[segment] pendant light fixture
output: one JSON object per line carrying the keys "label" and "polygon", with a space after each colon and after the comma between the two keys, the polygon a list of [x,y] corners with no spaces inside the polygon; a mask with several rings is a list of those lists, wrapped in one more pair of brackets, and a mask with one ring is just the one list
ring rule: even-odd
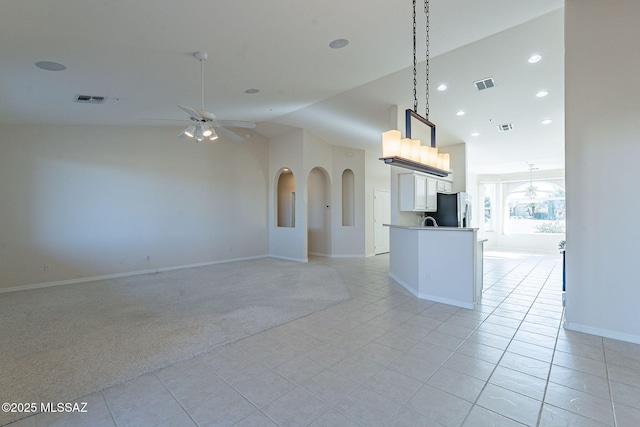
{"label": "pendant light fixture", "polygon": [[[417,71],[416,0],[412,0],[413,4],[413,86],[414,106],[413,110],[406,110],[406,137],[402,139],[400,130],[390,130],[382,134],[382,160],[387,164],[393,165],[434,175],[444,177],[450,175],[450,157],[448,153],[438,153],[435,138],[435,125],[429,121],[429,0],[424,0],[424,10],[426,21],[426,35],[425,39],[426,49],[426,94],[425,117],[420,116],[418,112],[417,81]],[[430,141],[424,145],[422,140],[411,139],[411,123],[430,128]]]}
{"label": "pendant light fixture", "polygon": [[527,165],[529,166],[530,178],[530,184],[528,188],[526,189],[525,196],[531,199],[535,199],[537,196],[537,187],[534,187],[532,183],[532,171],[538,169],[533,167],[535,166],[531,162]]}

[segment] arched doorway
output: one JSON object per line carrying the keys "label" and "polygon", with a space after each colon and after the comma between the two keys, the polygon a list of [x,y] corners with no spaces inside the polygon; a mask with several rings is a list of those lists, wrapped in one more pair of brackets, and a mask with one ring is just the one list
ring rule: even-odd
{"label": "arched doorway", "polygon": [[330,193],[330,181],[328,173],[322,168],[316,167],[310,171],[307,182],[307,242],[308,254],[320,256],[330,256],[331,252],[331,223],[330,202],[331,198]]}

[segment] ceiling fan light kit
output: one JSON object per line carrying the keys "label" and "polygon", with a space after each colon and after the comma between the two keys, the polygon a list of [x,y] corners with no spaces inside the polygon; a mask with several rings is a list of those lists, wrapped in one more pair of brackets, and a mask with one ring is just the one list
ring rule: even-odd
{"label": "ceiling fan light kit", "polygon": [[256,125],[250,121],[227,120],[218,120],[214,114],[209,112],[204,109],[204,62],[208,57],[208,52],[198,51],[192,54],[201,64],[201,102],[200,109],[195,109],[180,105],[177,106],[187,113],[192,123],[177,136],[183,138],[191,138],[199,142],[207,138],[211,141],[218,140],[218,132],[228,138],[235,141],[242,141],[243,137],[225,128],[224,126],[253,129]]}

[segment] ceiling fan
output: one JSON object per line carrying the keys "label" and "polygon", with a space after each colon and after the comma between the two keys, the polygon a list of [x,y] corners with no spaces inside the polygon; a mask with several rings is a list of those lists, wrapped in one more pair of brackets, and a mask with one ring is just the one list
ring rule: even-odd
{"label": "ceiling fan", "polygon": [[200,109],[195,109],[180,105],[177,106],[187,113],[191,122],[187,128],[179,134],[179,137],[186,137],[193,138],[198,142],[202,141],[206,138],[212,141],[218,139],[218,132],[228,138],[235,141],[240,141],[244,138],[225,127],[247,128],[250,129],[255,128],[254,122],[233,120],[223,120],[217,119],[213,113],[209,112],[204,109],[204,62],[209,57],[207,52],[198,51],[193,53],[193,56],[201,62],[201,102]]}

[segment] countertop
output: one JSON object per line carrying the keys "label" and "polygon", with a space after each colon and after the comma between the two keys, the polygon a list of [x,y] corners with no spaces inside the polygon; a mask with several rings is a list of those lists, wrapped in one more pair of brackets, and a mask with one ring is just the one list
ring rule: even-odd
{"label": "countertop", "polygon": [[418,230],[425,231],[423,230],[440,231],[477,231],[479,228],[469,228],[451,227],[441,226],[437,227],[429,226],[405,226],[389,224],[383,224],[383,226],[387,226],[391,228],[398,228],[405,229]]}

